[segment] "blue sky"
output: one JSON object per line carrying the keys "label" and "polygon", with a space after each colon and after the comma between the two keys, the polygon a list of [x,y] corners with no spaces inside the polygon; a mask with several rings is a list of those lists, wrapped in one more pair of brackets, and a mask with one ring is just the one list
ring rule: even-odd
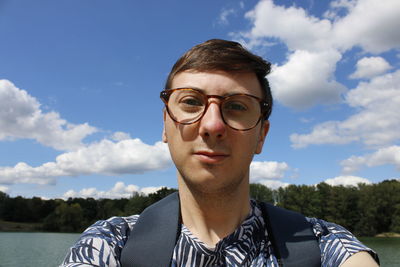
{"label": "blue sky", "polygon": [[255,157],[251,167],[251,182],[258,182],[273,188],[290,184],[314,184],[325,181],[331,184],[353,185],[360,182],[375,183],[387,179],[399,179],[400,161],[400,37],[400,2],[396,0],[273,1],[269,0],[250,1],[172,1],[39,0],[1,0],[0,6],[0,190],[14,196],[54,198],[61,197],[126,197],[137,191],[145,193],[151,192],[162,186],[177,187],[176,174],[165,144],[161,143],[162,117],[162,103],[158,97],[170,68],[177,58],[193,45],[212,38],[236,40],[274,64],[273,70],[269,77],[276,105],[271,118],[271,129],[262,154]]}

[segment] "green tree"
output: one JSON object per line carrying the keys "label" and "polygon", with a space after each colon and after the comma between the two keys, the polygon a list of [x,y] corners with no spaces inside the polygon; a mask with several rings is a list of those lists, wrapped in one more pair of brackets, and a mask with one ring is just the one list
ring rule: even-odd
{"label": "green tree", "polygon": [[279,189],[280,203],[278,204],[284,208],[299,212],[307,216],[314,217],[320,213],[319,206],[319,194],[314,186],[300,185],[289,185],[288,187]]}
{"label": "green tree", "polygon": [[325,219],[326,220],[329,214],[329,207],[331,196],[332,186],[326,183],[322,182],[323,183],[319,183],[316,187],[318,198],[319,211],[316,215],[317,218]]}
{"label": "green tree", "polygon": [[143,210],[148,206],[149,206],[150,200],[147,196],[144,195],[139,193],[135,193],[129,200],[124,209],[126,215],[134,215],[142,213]]}
{"label": "green tree", "polygon": [[360,190],[359,194],[360,196],[359,201],[357,207],[359,214],[360,219],[356,225],[354,232],[358,235],[363,236],[373,236],[377,234],[377,229],[376,225],[378,213],[377,215],[378,206],[377,205],[378,201],[375,196],[374,191],[373,185],[359,185]]}
{"label": "green tree", "polygon": [[273,195],[273,191],[267,187],[261,184],[250,184],[250,194],[251,198],[255,199],[255,200],[267,202],[272,203],[274,203]]}
{"label": "green tree", "polygon": [[396,207],[400,202],[400,182],[393,180],[387,180],[380,183],[373,185],[373,195],[374,193],[376,203],[373,204],[377,207],[376,220],[376,225],[375,225],[377,233],[388,232],[391,227],[393,215],[396,209]]}
{"label": "green tree", "polygon": [[49,215],[46,219],[44,226],[46,230],[52,230],[64,232],[81,232],[84,226],[82,225],[83,217],[83,211],[79,203],[74,203],[69,205],[65,202],[61,202],[55,210],[54,214]]}
{"label": "green tree", "polygon": [[152,204],[162,199],[170,194],[171,194],[177,191],[177,189],[170,188],[164,187],[163,187],[157,191],[157,192],[149,194],[148,196],[150,203],[148,204]]}
{"label": "green tree", "polygon": [[4,215],[6,211],[7,205],[6,207],[6,203],[7,203],[9,199],[9,195],[1,191],[0,192],[0,219],[4,219]]}
{"label": "green tree", "polygon": [[398,205],[395,205],[393,212],[391,223],[389,231],[392,232],[400,233],[400,204],[396,204]]}
{"label": "green tree", "polygon": [[83,211],[83,215],[85,222],[91,223],[95,220],[97,219],[98,208],[98,204],[96,200],[93,198],[70,198],[66,201],[69,205],[77,203],[80,205]]}

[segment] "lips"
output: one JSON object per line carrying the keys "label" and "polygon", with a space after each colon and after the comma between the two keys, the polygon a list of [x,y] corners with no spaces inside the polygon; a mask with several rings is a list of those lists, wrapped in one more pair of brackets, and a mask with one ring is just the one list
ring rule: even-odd
{"label": "lips", "polygon": [[196,151],[194,154],[196,158],[200,161],[204,163],[213,164],[220,163],[226,159],[228,156],[229,158],[229,154],[221,152],[207,151]]}

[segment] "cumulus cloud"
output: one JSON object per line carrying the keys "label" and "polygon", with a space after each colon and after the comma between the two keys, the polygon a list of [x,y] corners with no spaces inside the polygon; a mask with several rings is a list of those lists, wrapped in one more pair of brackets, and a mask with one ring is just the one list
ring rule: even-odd
{"label": "cumulus cloud", "polygon": [[352,186],[356,186],[359,184],[371,184],[371,183],[368,179],[360,177],[354,176],[338,176],[338,177],[327,179],[324,182],[332,186],[337,186],[342,185],[348,187]]}
{"label": "cumulus cloud", "polygon": [[353,173],[363,167],[371,167],[383,165],[388,164],[393,164],[400,172],[400,146],[393,145],[395,146],[391,146],[379,149],[373,153],[362,156],[353,156],[341,162],[342,168],[343,173]]}
{"label": "cumulus cloud", "polygon": [[87,136],[97,131],[97,128],[91,126],[86,123],[82,124],[72,124],[61,118],[59,114],[55,112],[44,113],[40,108],[40,104],[35,98],[31,96],[24,90],[17,88],[14,84],[7,80],[0,80],[0,140],[15,139],[33,139],[42,144],[58,150],[73,150],[82,146],[82,140]]}
{"label": "cumulus cloud", "polygon": [[171,165],[170,156],[167,145],[159,141],[153,145],[144,144],[140,139],[126,139],[118,142],[114,142],[110,140],[105,139],[101,141],[81,148],[74,151],[62,154],[57,157],[55,162],[49,162],[37,167],[30,166],[25,163],[19,163],[12,167],[0,167],[0,184],[28,183],[47,184],[55,183],[55,177],[66,176],[72,176],[96,174],[105,175],[117,175],[142,173],[147,171],[163,169]]}
{"label": "cumulus cloud", "polygon": [[261,162],[259,161],[255,161],[251,163],[250,168],[250,178],[251,182],[255,182],[261,179],[272,179],[283,178],[285,174],[285,172],[289,170],[289,166],[286,162],[266,161]]}
{"label": "cumulus cloud", "polygon": [[319,103],[334,103],[340,101],[341,97],[341,93],[345,91],[345,87],[334,80],[334,75],[336,63],[341,57],[340,53],[334,50],[319,52],[311,52],[304,50],[297,50],[289,56],[288,61],[283,65],[274,67],[269,77],[273,94],[282,104],[299,109],[309,107]]}
{"label": "cumulus cloud", "polygon": [[120,141],[127,140],[131,139],[130,135],[128,133],[122,132],[115,132],[114,134],[113,132],[111,139],[115,141]]}
{"label": "cumulus cloud", "polygon": [[271,45],[271,40],[280,40],[288,47],[289,51],[286,62],[279,66],[274,67],[272,72],[269,78],[274,97],[284,105],[292,108],[301,109],[307,108],[320,103],[334,103],[340,101],[340,94],[345,90],[344,86],[335,81],[334,73],[336,68],[336,63],[341,59],[341,55],[331,43],[332,23],[326,19],[321,19],[308,15],[304,9],[296,7],[286,7],[274,5],[272,1],[267,0],[265,1],[260,1],[254,9],[246,14],[246,17],[253,22],[253,27],[250,32],[241,34],[247,41],[250,46],[261,45],[264,43],[263,39],[267,38],[267,46]]}
{"label": "cumulus cloud", "polygon": [[328,144],[345,144],[349,143],[353,141],[358,141],[360,137],[351,135],[349,132],[347,135],[345,129],[342,129],[340,122],[332,121],[328,121],[330,122],[325,122],[317,125],[313,128],[312,132],[308,134],[299,134],[295,133],[289,136],[292,143],[292,148],[302,148],[306,147],[311,144],[315,145]]}
{"label": "cumulus cloud", "polygon": [[400,35],[397,33],[400,26],[400,21],[397,16],[400,12],[400,2],[396,0],[385,0],[385,2],[378,0],[358,0],[349,5],[347,14],[343,17],[335,21],[333,31],[333,39],[337,46],[344,50],[357,46],[361,47],[366,52],[379,53],[393,49],[398,48],[400,41]]}
{"label": "cumulus cloud", "polygon": [[72,198],[93,198],[98,199],[105,198],[112,199],[127,198],[131,197],[134,193],[138,193],[146,195],[153,193],[157,191],[163,187],[148,187],[140,188],[136,185],[126,185],[122,182],[117,182],[111,190],[105,191],[99,190],[93,187],[91,188],[85,188],[79,191],[70,190],[63,194],[63,199]]}
{"label": "cumulus cloud", "polygon": [[259,183],[264,185],[272,189],[275,189],[289,185],[290,184],[277,180],[284,177],[286,172],[290,169],[289,165],[285,162],[267,161],[253,161],[250,166],[250,183]]}
{"label": "cumulus cloud", "polygon": [[283,189],[291,184],[287,183],[277,180],[272,180],[264,179],[257,182],[271,189],[277,189],[282,187]]}
{"label": "cumulus cloud", "polygon": [[330,121],[315,125],[311,133],[305,134],[291,134],[290,139],[294,148],[301,148],[313,144],[345,144],[356,141],[362,143],[368,147],[375,148],[385,147],[400,140],[400,112],[398,112],[400,105],[400,70],[373,78],[370,82],[361,82],[356,88],[349,91],[346,96],[346,103],[350,106],[356,108],[357,112],[348,118],[342,121]]}
{"label": "cumulus cloud", "polygon": [[[333,1],[330,8],[323,18],[318,18],[307,13],[303,8],[295,6],[287,7],[276,5],[270,0],[262,0],[245,16],[252,22],[252,28],[246,32],[232,33],[231,35],[240,40],[251,48],[266,46],[271,46],[271,42],[283,42],[289,49],[286,62],[274,70],[270,77],[273,93],[277,100],[288,107],[299,108],[311,107],[316,104],[332,103],[339,100],[340,93],[345,89],[335,80],[334,73],[337,64],[341,59],[343,54],[354,47],[359,47],[365,52],[378,53],[398,48],[400,43],[400,36],[398,32],[400,21],[398,17],[400,10],[400,2],[396,0],[387,0],[384,5],[380,0],[367,0],[349,1],[343,0]],[[385,66],[376,67],[373,69],[369,68],[369,72],[361,71],[355,74],[355,78],[359,75],[376,75],[383,72]]]}
{"label": "cumulus cloud", "polygon": [[357,2],[357,0],[335,0],[331,2],[330,5],[333,9],[339,9],[343,8],[348,10],[354,8]]}
{"label": "cumulus cloud", "polygon": [[48,184],[55,184],[55,177],[64,175],[65,174],[62,170],[55,168],[56,164],[52,162],[46,163],[38,167],[32,167],[22,161],[13,167],[0,167],[0,184],[17,184],[24,183],[39,184],[43,185]]}
{"label": "cumulus cloud", "polygon": [[371,78],[386,72],[387,70],[391,69],[391,66],[384,58],[380,57],[365,57],[361,59],[356,63],[356,69],[354,73],[349,76],[350,78],[354,79],[367,78]]}
{"label": "cumulus cloud", "polygon": [[310,51],[317,50],[321,51],[328,47],[327,43],[330,39],[331,30],[332,26],[330,21],[325,19],[321,20],[315,17],[308,15],[304,9],[292,6],[287,8],[282,6],[275,5],[271,0],[265,0],[259,2],[253,10],[246,13],[245,17],[253,23],[252,29],[248,32],[241,34],[249,39],[274,38],[281,40],[287,45],[290,50],[305,50]]}
{"label": "cumulus cloud", "polygon": [[[378,53],[397,48],[400,41],[400,35],[397,34],[400,23],[398,19],[398,15],[400,11],[400,2],[396,0],[386,0],[384,4],[379,0],[337,1],[332,1],[330,9],[324,14],[330,14],[324,18],[317,18],[307,13],[303,8],[294,6],[287,7],[275,5],[272,0],[263,0],[258,3],[254,9],[246,13],[245,17],[249,19],[253,24],[251,30],[240,34],[248,39],[276,38],[285,43],[290,50],[322,51],[326,49],[338,49],[342,51],[348,50],[355,46],[359,46],[366,52]],[[345,8],[345,15],[339,16],[338,10]]]}

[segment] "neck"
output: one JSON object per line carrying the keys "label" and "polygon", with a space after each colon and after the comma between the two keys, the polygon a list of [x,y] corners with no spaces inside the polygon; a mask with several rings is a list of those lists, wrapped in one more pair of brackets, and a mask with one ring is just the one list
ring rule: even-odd
{"label": "neck", "polygon": [[180,179],[179,184],[179,188],[182,218],[183,224],[199,239],[206,244],[212,247],[222,239],[232,233],[246,218],[250,212],[250,204],[248,179],[243,179],[245,184],[237,186],[236,190],[225,190],[211,193],[205,192],[200,192],[194,189],[189,189],[185,183]]}

